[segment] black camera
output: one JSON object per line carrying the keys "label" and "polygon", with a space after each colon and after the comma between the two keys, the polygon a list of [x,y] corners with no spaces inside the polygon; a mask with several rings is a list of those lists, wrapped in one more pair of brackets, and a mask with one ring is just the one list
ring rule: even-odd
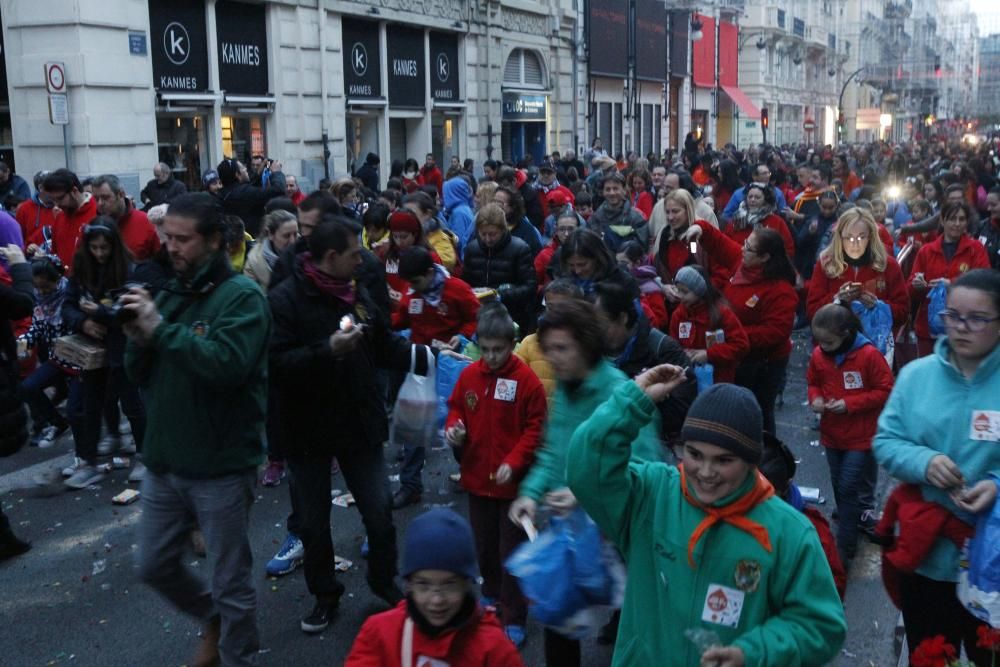
{"label": "black camera", "polygon": [[109,308],[109,312],[116,323],[122,325],[132,322],[136,319],[137,314],[134,310],[126,308],[124,303],[120,300],[123,295],[128,293],[130,289],[135,288],[149,289],[149,285],[144,283],[134,282],[127,282],[121,290],[116,290],[113,294],[115,300]]}

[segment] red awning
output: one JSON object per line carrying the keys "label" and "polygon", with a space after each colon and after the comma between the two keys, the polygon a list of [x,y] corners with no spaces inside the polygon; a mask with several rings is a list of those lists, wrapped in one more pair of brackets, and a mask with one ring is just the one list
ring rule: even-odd
{"label": "red awning", "polygon": [[738,86],[734,85],[728,85],[722,84],[721,87],[724,91],[746,116],[750,118],[759,119],[761,113],[760,110]]}

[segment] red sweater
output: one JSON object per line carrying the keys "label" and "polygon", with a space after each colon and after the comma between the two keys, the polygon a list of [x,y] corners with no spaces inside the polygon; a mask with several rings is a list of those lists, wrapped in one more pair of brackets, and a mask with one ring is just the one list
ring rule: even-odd
{"label": "red sweater", "polygon": [[[787,225],[783,219],[777,215],[772,213],[765,218],[761,223],[762,226],[773,230],[779,234],[782,238],[788,258],[793,260],[795,252],[795,245]],[[741,249],[746,240],[755,229],[749,225],[741,229],[737,229],[734,224],[730,223],[723,233],[729,238],[739,245]]]}
{"label": "red sweater", "polygon": [[680,302],[675,308],[671,318],[669,334],[686,350],[700,350],[707,349],[708,362],[714,366],[714,379],[715,383],[734,382],[737,366],[750,350],[749,340],[739,320],[730,308],[720,304],[720,324],[713,329],[722,329],[725,341],[708,346],[706,336],[711,329],[709,309],[702,303],[689,307]]}
{"label": "red sweater", "polygon": [[982,244],[966,235],[960,237],[956,253],[949,263],[945,258],[942,245],[945,238],[941,237],[921,247],[917,254],[911,274],[909,289],[912,299],[920,303],[913,319],[914,329],[920,338],[931,339],[927,311],[929,287],[919,290],[912,287],[913,279],[917,273],[923,273],[925,279],[928,283],[933,280],[943,278],[952,281],[968,271],[977,268],[991,268],[988,256]]}
{"label": "red sweater", "polygon": [[[451,667],[523,667],[523,662],[517,650],[507,637],[493,611],[477,608],[472,618],[458,628],[447,631],[436,637],[428,637],[414,624],[412,651],[413,663],[407,667],[445,663]],[[402,640],[408,602],[404,600],[393,609],[370,617],[365,621],[346,659],[345,667],[394,667],[402,664]],[[430,658],[436,662],[420,662],[421,658]]]}
{"label": "red sweater", "polygon": [[[682,267],[692,264],[699,264],[708,271],[712,284],[721,291],[735,269],[735,265],[727,266],[711,258],[700,247],[700,243],[695,244],[695,253],[691,253],[691,242],[677,239],[666,241],[669,230],[665,229],[661,235],[661,243],[657,249],[656,266],[661,278],[664,283],[672,283],[676,274]],[[703,231],[703,239],[706,235],[705,229],[714,229],[710,224],[700,220],[695,222]]]}
{"label": "red sweater", "polygon": [[32,244],[41,247],[45,240],[43,234],[43,227],[53,227],[55,217],[53,209],[41,206],[32,198],[21,203],[16,209],[15,217],[21,228],[25,248]]}
{"label": "red sweater", "polygon": [[831,278],[825,272],[821,264],[822,260],[818,260],[809,284],[807,304],[807,316],[811,319],[819,308],[833,301],[840,287],[846,283],[859,282],[863,284],[862,290],[870,292],[889,305],[896,325],[902,323],[908,315],[910,303],[902,273],[894,258],[888,257],[884,272],[878,272],[870,265],[856,268],[848,265],[844,272],[837,277]]}
{"label": "red sweater", "polygon": [[419,170],[418,181],[419,185],[434,185],[437,189],[440,197],[442,191],[443,183],[443,178],[442,173],[438,167],[436,166],[430,169],[423,167]]}
{"label": "red sweater", "polygon": [[[384,264],[386,281],[392,310],[395,311],[399,309],[402,299],[408,292],[410,288],[410,283],[399,276],[398,266],[399,262],[398,251],[396,255],[389,255],[389,249],[387,249],[386,254],[381,257]],[[437,253],[432,250],[430,252],[432,260],[436,265],[442,263]]]}
{"label": "red sweater", "polygon": [[823,551],[826,556],[832,572],[836,587],[842,601],[846,595],[847,575],[836,547],[836,542],[829,523],[825,516],[818,509],[811,507],[805,507],[802,511],[813,525],[819,537]]}
{"label": "red sweater", "polygon": [[655,203],[653,196],[649,191],[645,191],[638,194],[638,196],[630,195],[630,202],[633,208],[639,211],[647,221],[648,221]]}
{"label": "red sweater", "polygon": [[541,293],[551,280],[547,270],[555,253],[559,247],[558,237],[554,237],[535,257],[534,262],[534,266],[539,293]]}
{"label": "red sweater", "polygon": [[820,424],[821,443],[826,447],[845,450],[870,450],[872,439],[877,429],[877,420],[891,392],[894,381],[892,372],[885,359],[875,346],[867,341],[847,352],[840,364],[831,356],[823,352],[818,346],[814,348],[807,371],[808,398],[809,402],[821,397],[827,401],[843,399],[848,410],[840,415],[829,411],[824,412]]}
{"label": "red sweater", "polygon": [[[483,359],[463,370],[448,402],[449,411],[445,426],[446,430],[460,420],[465,424],[467,435],[461,453],[461,483],[466,490],[474,495],[503,499],[517,498],[519,484],[533,463],[535,450],[539,447],[547,414],[546,396],[541,382],[527,364],[513,354],[508,362],[496,372],[490,370]],[[514,473],[510,484],[498,485],[494,478],[495,471],[504,463],[510,465]]]}
{"label": "red sweater", "polygon": [[61,209],[54,219],[53,228],[52,246],[54,251],[67,268],[67,274],[72,272],[73,259],[81,234],[82,227],[90,222],[98,215],[95,200],[86,194],[86,201],[74,212],[70,214]]}
{"label": "red sweater", "polygon": [[119,219],[118,223],[123,243],[130,251],[137,262],[145,261],[152,257],[159,249],[161,244],[155,228],[149,221],[146,213],[138,210],[130,205],[126,214]]}
{"label": "red sweater", "polygon": [[460,334],[470,338],[476,331],[476,317],[481,304],[469,285],[460,279],[450,276],[445,280],[440,303],[435,307],[430,306],[420,294],[415,293],[409,288],[402,298],[399,309],[392,313],[392,324],[394,329],[411,328],[411,341],[416,344],[429,344],[434,340],[447,342],[454,336]]}

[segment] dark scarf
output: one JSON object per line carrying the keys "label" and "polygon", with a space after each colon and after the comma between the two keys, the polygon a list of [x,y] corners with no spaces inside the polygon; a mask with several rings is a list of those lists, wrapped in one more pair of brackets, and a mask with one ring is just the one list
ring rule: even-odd
{"label": "dark scarf", "polygon": [[460,629],[471,621],[477,610],[477,602],[474,593],[470,592],[466,596],[461,607],[454,617],[446,624],[440,627],[432,625],[422,614],[409,593],[406,598],[408,616],[412,618],[419,631],[428,637],[435,638],[448,632]]}
{"label": "dark scarf", "polygon": [[863,254],[860,258],[855,259],[844,253],[844,260],[847,265],[854,268],[860,268],[871,265],[872,260],[870,243],[875,242],[881,242],[877,236],[873,239],[869,239],[869,245]]}
{"label": "dark scarf", "polygon": [[307,251],[301,257],[301,265],[305,275],[320,292],[342,302],[350,307],[354,305],[356,298],[354,280],[344,280],[335,278],[319,269],[313,261],[311,253]]}
{"label": "dark scarf", "polygon": [[829,353],[821,348],[821,351],[827,356],[836,359],[846,354],[851,350],[855,343],[857,338],[857,333],[846,336],[839,347]]}

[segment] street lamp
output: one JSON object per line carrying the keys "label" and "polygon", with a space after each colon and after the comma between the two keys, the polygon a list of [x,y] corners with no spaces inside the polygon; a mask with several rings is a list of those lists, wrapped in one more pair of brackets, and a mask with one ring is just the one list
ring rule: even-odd
{"label": "street lamp", "polygon": [[844,126],[843,97],[850,82],[858,75],[866,71],[867,66],[863,66],[850,74],[842,86],[838,100],[838,139],[840,138],[843,132]]}

